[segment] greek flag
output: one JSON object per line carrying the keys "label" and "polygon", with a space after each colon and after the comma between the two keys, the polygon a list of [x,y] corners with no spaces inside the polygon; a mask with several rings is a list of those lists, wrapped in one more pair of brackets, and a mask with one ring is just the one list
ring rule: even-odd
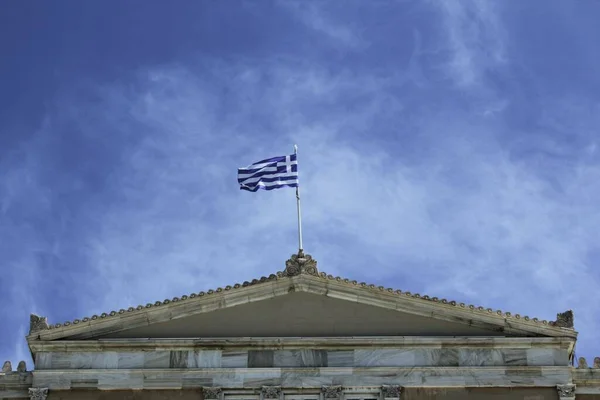
{"label": "greek flag", "polygon": [[238,169],[238,181],[241,190],[245,190],[255,192],[259,189],[268,190],[276,189],[284,187],[298,187],[297,154],[292,155],[276,157],[256,162],[247,167]]}

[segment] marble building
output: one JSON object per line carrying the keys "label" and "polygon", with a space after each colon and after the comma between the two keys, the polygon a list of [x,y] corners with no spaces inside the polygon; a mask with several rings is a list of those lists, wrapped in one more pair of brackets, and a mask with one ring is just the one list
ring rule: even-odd
{"label": "marble building", "polygon": [[288,260],[284,271],[252,281],[58,324],[49,324],[45,318],[32,315],[30,331],[26,338],[35,364],[32,372],[21,361],[14,371],[11,362],[5,363],[0,374],[0,399],[115,399],[290,400],[513,399],[530,400],[569,399],[600,400],[600,357],[589,365],[581,358],[574,368],[574,351],[577,338],[571,311],[559,314],[554,322],[368,284],[331,276],[317,270],[317,263],[309,255],[299,254]]}

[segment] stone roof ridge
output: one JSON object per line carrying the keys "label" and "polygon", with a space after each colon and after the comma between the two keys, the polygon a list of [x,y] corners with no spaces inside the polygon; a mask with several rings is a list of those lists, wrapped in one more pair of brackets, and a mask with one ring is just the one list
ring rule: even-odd
{"label": "stone roof ridge", "polygon": [[520,320],[549,326],[574,330],[574,321],[573,312],[569,310],[563,313],[558,313],[556,321],[548,321],[503,311],[470,304],[460,303],[442,298],[428,296],[376,285],[340,277],[336,277],[322,272],[318,272],[317,263],[312,256],[301,251],[297,254],[293,254],[286,262],[286,267],[283,271],[256,279],[236,284],[191,294],[146,304],[110,312],[56,324],[47,324],[47,318],[31,314],[29,335],[39,331],[74,325],[92,320],[109,318],[121,314],[134,312],[155,307],[159,307],[167,304],[205,296],[259,284],[270,281],[295,277],[301,275],[310,275],[322,279],[331,280],[348,285],[356,286],[370,290],[383,291],[424,301],[439,303],[444,305],[467,309],[473,312],[490,315],[496,315],[507,319]]}

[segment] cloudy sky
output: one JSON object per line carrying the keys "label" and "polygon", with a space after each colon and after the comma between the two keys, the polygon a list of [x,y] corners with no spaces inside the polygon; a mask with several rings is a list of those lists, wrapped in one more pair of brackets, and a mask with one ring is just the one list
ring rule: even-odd
{"label": "cloudy sky", "polygon": [[318,260],[320,270],[349,278],[550,320],[558,313],[573,308],[579,337],[577,356],[600,356],[600,241],[600,75],[600,1],[505,1],[241,1],[39,1],[7,1],[0,11],[0,321],[0,360],[30,360],[25,340],[31,311],[55,323],[235,283],[278,272],[298,246],[294,189],[255,193],[238,190],[236,169],[264,158],[291,153],[298,143],[305,249]]}

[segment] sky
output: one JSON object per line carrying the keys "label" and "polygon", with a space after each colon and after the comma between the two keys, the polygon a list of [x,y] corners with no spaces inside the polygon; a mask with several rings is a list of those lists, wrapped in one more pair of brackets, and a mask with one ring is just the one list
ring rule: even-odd
{"label": "sky", "polygon": [[30,313],[47,316],[50,323],[57,323],[237,283],[280,271],[298,246],[295,195],[293,188],[254,193],[238,190],[236,169],[268,157],[290,154],[297,143],[302,201],[304,248],[328,274],[553,321],[558,313],[572,308],[579,337],[576,356],[600,357],[600,234],[600,45],[600,2],[548,0],[508,1],[369,1],[132,1],[20,0],[0,5],[0,292],[0,361],[31,361],[26,342]]}

